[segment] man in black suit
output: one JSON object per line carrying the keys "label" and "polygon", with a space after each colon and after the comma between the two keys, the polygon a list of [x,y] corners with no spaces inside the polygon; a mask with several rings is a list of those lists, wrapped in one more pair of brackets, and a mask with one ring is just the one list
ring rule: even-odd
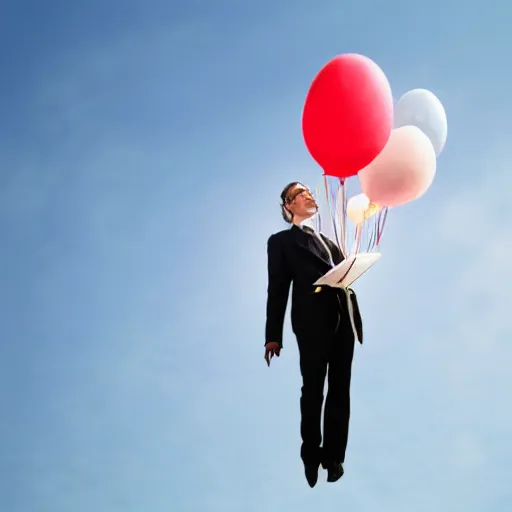
{"label": "man in black suit", "polygon": [[[301,411],[301,457],[304,463],[306,479],[312,488],[316,485],[320,463],[328,472],[327,481],[336,482],[344,473],[343,466],[349,430],[351,369],[356,336],[362,344],[362,323],[356,297],[353,291],[326,287],[315,287],[313,283],[344,258],[339,248],[328,238],[303,225],[305,221],[317,212],[317,205],[309,189],[297,181],[286,186],[281,195],[283,218],[290,224],[290,228],[272,235],[268,241],[268,288],[265,349],[265,358],[269,366],[273,355],[279,356],[283,345],[283,326],[290,286],[293,281],[291,313],[292,328],[298,343],[302,381],[300,405]],[[325,401],[323,443],[322,447],[321,416],[326,375],[328,382],[328,393]]]}

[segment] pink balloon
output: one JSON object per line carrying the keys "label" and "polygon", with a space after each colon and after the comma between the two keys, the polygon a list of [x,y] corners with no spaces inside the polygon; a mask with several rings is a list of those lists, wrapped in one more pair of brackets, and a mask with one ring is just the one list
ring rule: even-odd
{"label": "pink balloon", "polygon": [[426,192],[433,182],[436,171],[436,156],[435,151],[428,137],[418,128],[414,126],[405,126],[392,130],[387,144],[382,151],[368,166],[361,170],[358,174],[363,191],[372,202],[384,207],[394,207],[410,202],[419,198]]}

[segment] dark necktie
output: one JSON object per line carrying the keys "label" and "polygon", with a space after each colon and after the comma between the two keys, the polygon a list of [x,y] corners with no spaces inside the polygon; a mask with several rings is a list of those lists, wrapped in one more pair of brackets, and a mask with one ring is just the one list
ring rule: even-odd
{"label": "dark necktie", "polygon": [[325,246],[319,238],[320,235],[317,235],[313,229],[308,226],[302,226],[303,231],[312,237],[312,241],[315,246],[320,253],[328,260],[326,261],[331,261],[332,257],[329,250]]}

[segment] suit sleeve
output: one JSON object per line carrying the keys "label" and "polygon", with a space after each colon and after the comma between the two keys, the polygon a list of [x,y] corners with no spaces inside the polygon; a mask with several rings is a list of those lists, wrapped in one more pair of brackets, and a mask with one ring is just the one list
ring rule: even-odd
{"label": "suit sleeve", "polygon": [[290,287],[292,279],[283,254],[282,249],[279,243],[279,239],[273,234],[269,239],[267,244],[268,266],[268,277],[267,300],[266,315],[265,344],[269,342],[277,342],[283,345],[283,328]]}

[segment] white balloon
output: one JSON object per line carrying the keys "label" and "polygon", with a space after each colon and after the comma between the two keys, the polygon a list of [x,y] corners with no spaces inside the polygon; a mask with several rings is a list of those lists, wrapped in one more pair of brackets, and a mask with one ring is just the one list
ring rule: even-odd
{"label": "white balloon", "polygon": [[356,195],[351,197],[347,202],[347,216],[350,220],[356,224],[361,224],[365,219],[366,213],[370,206],[370,201],[368,197],[363,193]]}
{"label": "white balloon", "polygon": [[443,106],[439,99],[430,91],[423,89],[413,89],[404,94],[400,99],[395,107],[394,122],[395,128],[411,125],[421,129],[430,140],[438,157],[445,145],[447,137],[447,117]]}

